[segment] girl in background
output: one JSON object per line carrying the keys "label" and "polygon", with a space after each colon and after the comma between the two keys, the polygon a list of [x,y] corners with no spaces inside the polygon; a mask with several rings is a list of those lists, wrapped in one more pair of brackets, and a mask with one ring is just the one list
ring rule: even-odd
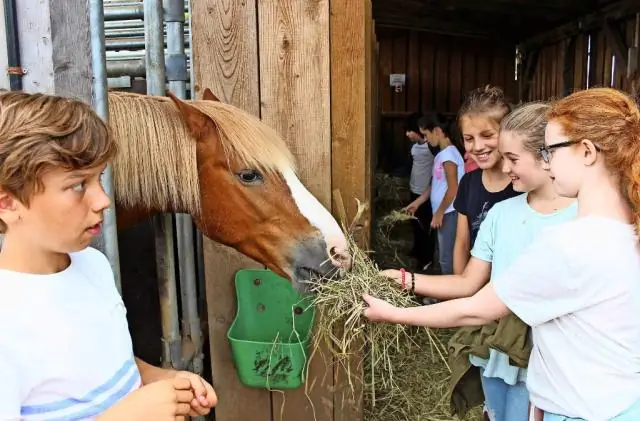
{"label": "girl in background", "polygon": [[479,169],[465,174],[461,181],[454,204],[458,217],[453,262],[454,274],[461,274],[470,258],[470,251],[473,247],[480,225],[493,205],[521,193],[514,190],[509,175],[502,171],[502,158],[498,150],[498,137],[502,118],[512,110],[502,90],[497,87],[484,86],[468,93],[459,111],[458,121],[466,153]]}
{"label": "girl in background", "polygon": [[453,250],[456,232],[457,214],[453,206],[458,187],[458,183],[464,174],[464,162],[460,153],[452,143],[448,125],[445,118],[438,113],[431,112],[425,115],[417,122],[421,133],[432,147],[438,147],[439,151],[435,156],[434,161],[431,186],[406,208],[411,213],[414,207],[418,207],[430,198],[433,215],[431,224],[432,228],[437,229],[438,246],[440,266],[443,274],[453,274]]}
{"label": "girl in background", "polygon": [[[406,136],[412,144],[411,151],[412,163],[409,186],[412,204],[424,193],[430,188],[433,171],[434,156],[437,152],[437,148],[432,148],[420,132],[418,125],[419,114],[415,113],[406,120],[405,125]],[[432,215],[431,200],[427,197],[425,201],[420,204],[410,205],[405,209],[416,218],[411,220],[413,231],[413,248],[409,254],[417,260],[416,271],[421,272],[426,270],[432,264],[435,252],[435,230],[431,229]]]}
{"label": "girl in background", "polygon": [[[501,276],[538,235],[543,228],[562,223],[575,218],[578,207],[574,200],[558,196],[552,182],[544,168],[539,149],[544,146],[544,136],[549,105],[531,102],[520,107],[502,119],[499,140],[499,148],[504,160],[503,170],[511,179],[515,190],[527,193],[496,203],[487,215],[481,226],[467,266],[461,275],[445,276],[415,275],[415,293],[443,300],[472,296],[492,279]],[[476,370],[480,375],[482,388],[479,392],[484,395],[490,421],[527,421],[529,398],[525,385],[530,348],[514,345],[528,343],[529,328],[519,319],[511,315],[495,323],[493,319],[485,320],[476,327],[459,329],[450,342],[449,349],[487,348],[488,360],[468,352],[450,356],[450,366],[456,375],[452,380],[455,384],[470,370]],[[441,309],[450,303],[443,303],[409,309],[395,309],[385,302],[371,297],[364,297],[370,306],[365,315],[371,319],[396,323],[443,327],[432,314],[442,311],[429,308]],[[382,272],[402,284],[402,272],[395,270]],[[465,396],[462,400],[481,405],[483,396]],[[447,328],[466,324],[447,320]],[[512,364],[510,360],[520,361],[520,365]],[[538,264],[546,265],[542,259]],[[495,350],[500,347],[504,352]]]}

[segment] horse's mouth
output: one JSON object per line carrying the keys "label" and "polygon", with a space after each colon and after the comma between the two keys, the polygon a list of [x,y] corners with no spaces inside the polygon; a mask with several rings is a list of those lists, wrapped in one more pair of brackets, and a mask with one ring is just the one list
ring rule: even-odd
{"label": "horse's mouth", "polygon": [[312,268],[306,267],[298,267],[295,271],[296,278],[298,282],[307,284],[318,280],[323,278],[323,275],[317,270]]}

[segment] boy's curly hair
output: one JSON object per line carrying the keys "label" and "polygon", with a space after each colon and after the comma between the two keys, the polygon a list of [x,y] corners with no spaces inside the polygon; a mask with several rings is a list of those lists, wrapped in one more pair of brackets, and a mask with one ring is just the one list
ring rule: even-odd
{"label": "boy's curly hair", "polygon": [[[73,170],[94,168],[108,163],[117,154],[117,146],[110,134],[107,124],[95,113],[91,107],[80,100],[38,93],[32,94],[18,91],[0,92],[0,189],[12,195],[27,207],[32,196],[42,191],[42,175],[48,170],[55,168],[66,170]],[[0,232],[6,232],[6,225],[0,220]]]}

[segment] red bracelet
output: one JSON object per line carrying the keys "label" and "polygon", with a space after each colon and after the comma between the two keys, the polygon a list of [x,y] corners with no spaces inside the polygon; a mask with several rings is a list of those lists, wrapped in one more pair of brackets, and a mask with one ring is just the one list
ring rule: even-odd
{"label": "red bracelet", "polygon": [[404,268],[402,268],[400,269],[401,275],[401,281],[402,289],[405,290],[406,290],[406,283],[405,279],[406,273]]}

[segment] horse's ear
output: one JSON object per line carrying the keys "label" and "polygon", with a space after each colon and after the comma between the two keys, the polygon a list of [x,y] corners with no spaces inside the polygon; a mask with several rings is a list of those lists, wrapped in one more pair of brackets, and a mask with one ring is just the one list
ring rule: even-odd
{"label": "horse's ear", "polygon": [[167,92],[167,96],[173,101],[182,115],[190,133],[194,138],[199,139],[203,134],[207,124],[211,121],[210,118],[195,107],[180,99],[170,92]]}
{"label": "horse's ear", "polygon": [[203,100],[210,101],[220,102],[220,101],[216,95],[208,88],[205,88],[204,92],[203,93]]}

